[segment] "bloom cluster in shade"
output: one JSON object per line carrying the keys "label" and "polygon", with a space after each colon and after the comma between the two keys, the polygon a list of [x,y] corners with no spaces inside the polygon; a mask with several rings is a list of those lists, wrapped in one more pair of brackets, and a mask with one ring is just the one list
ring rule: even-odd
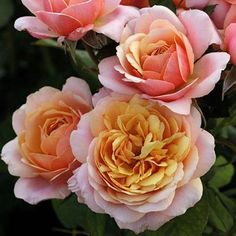
{"label": "bloom cluster in shade", "polygon": [[[116,55],[103,59],[99,64],[99,79],[104,88],[92,96],[88,85],[81,79],[73,77],[69,78],[61,90],[45,87],[27,97],[27,102],[13,114],[13,127],[17,137],[6,144],[2,150],[2,159],[8,166],[10,174],[19,177],[14,188],[16,197],[23,199],[28,203],[35,204],[43,200],[56,198],[63,199],[72,192],[76,194],[79,202],[87,204],[89,208],[95,212],[108,214],[114,218],[120,228],[130,229],[137,233],[147,230],[155,230],[173,218],[184,213],[201,199],[203,190],[200,178],[211,168],[215,161],[214,138],[211,134],[201,128],[201,114],[192,104],[193,98],[203,97],[212,91],[229,62],[236,63],[236,30],[235,1],[180,1],[173,1],[179,9],[177,15],[164,6],[149,7],[148,1],[138,1],[104,0],[22,0],[23,4],[29,9],[34,16],[20,17],[15,23],[16,29],[28,31],[35,38],[57,38],[61,41],[65,40],[76,41],[80,39],[90,30],[104,34],[117,42]],[[201,9],[216,2],[220,2],[211,18]],[[217,48],[217,51],[208,49]]]}

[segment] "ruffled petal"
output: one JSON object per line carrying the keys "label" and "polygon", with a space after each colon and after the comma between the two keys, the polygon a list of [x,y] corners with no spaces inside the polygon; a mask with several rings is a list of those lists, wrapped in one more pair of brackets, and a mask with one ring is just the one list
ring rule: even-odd
{"label": "ruffled petal", "polygon": [[187,36],[192,46],[196,60],[201,57],[211,44],[219,44],[219,46],[222,42],[220,37],[216,29],[208,15],[204,12],[199,10],[190,10],[186,11],[183,11],[180,15],[179,17],[181,21],[184,25],[187,31]]}
{"label": "ruffled petal", "polygon": [[48,26],[41,21],[35,17],[20,17],[15,21],[14,26],[18,31],[26,31],[34,37],[37,38],[42,39],[54,37],[58,37],[58,34],[49,29]]}
{"label": "ruffled petal", "polygon": [[117,42],[119,42],[121,37],[122,30],[123,30],[126,23],[133,18],[137,17],[139,16],[139,12],[136,8],[127,6],[119,6],[116,10],[109,14],[103,17],[99,18],[95,24],[94,32],[95,31],[101,33],[109,37]]}
{"label": "ruffled petal", "polygon": [[49,199],[63,199],[67,197],[70,193],[66,184],[61,185],[59,184],[53,184],[53,183],[43,179],[41,177],[37,177],[37,178],[19,178],[15,185],[14,192],[16,197],[22,199],[27,202],[31,204],[36,204],[40,202],[41,201]]}

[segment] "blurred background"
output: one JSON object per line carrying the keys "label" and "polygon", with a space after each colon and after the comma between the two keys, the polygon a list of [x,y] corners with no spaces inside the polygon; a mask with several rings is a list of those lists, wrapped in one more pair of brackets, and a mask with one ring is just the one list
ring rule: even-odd
{"label": "blurred background", "polygon": [[[68,76],[76,75],[76,71],[74,71],[70,58],[61,50],[33,45],[37,41],[26,33],[17,32],[14,28],[14,22],[16,18],[30,14],[22,4],[20,0],[0,0],[0,102],[0,151],[4,144],[15,136],[11,125],[11,117],[13,112],[25,102],[27,95],[37,90],[43,86],[48,85],[60,88]],[[50,201],[44,202],[36,206],[32,206],[23,202],[15,198],[13,193],[14,183],[17,178],[10,176],[4,163],[0,160],[0,236],[5,236],[22,235],[26,236],[31,235],[66,235],[62,234],[57,231],[61,226],[53,212]]]}

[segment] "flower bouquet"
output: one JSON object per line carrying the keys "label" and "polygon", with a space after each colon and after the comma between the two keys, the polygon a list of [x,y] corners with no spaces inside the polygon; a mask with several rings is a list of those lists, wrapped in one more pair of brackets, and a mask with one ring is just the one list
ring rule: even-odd
{"label": "flower bouquet", "polygon": [[3,146],[1,154],[2,160],[6,163],[10,174],[18,177],[14,189],[15,196],[30,204],[36,204],[45,200],[52,200],[53,208],[65,231],[75,235],[166,235],[185,236],[210,235],[235,235],[236,208],[234,175],[236,155],[235,100],[236,70],[236,0],[175,0],[171,1],[123,0],[22,0],[22,4],[29,10],[29,16],[22,16],[15,21],[15,28],[19,31],[25,31],[33,37],[35,45],[52,50],[63,49],[71,65],[66,68],[77,71],[62,79],[63,85],[60,89],[52,87],[56,80],[29,95],[23,105],[15,111],[12,117],[12,124],[16,137]]}

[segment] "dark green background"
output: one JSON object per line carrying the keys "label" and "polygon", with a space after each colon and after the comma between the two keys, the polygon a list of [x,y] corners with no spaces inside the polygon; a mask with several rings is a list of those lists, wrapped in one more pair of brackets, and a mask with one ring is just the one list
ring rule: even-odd
{"label": "dark green background", "polygon": [[[26,96],[43,86],[48,85],[60,88],[68,76],[77,74],[74,70],[69,57],[61,50],[36,46],[34,46],[35,39],[23,32],[17,32],[14,28],[14,22],[17,17],[30,14],[23,6],[19,0],[0,0],[0,102],[0,149],[8,141],[15,137],[11,124],[11,117],[13,112],[25,102]],[[21,235],[25,236],[50,235],[66,235],[56,232],[51,229],[61,227],[52,209],[50,202],[41,203],[36,206],[31,206],[15,198],[13,193],[14,183],[17,178],[10,176],[4,163],[0,160],[0,236],[6,236]]]}

